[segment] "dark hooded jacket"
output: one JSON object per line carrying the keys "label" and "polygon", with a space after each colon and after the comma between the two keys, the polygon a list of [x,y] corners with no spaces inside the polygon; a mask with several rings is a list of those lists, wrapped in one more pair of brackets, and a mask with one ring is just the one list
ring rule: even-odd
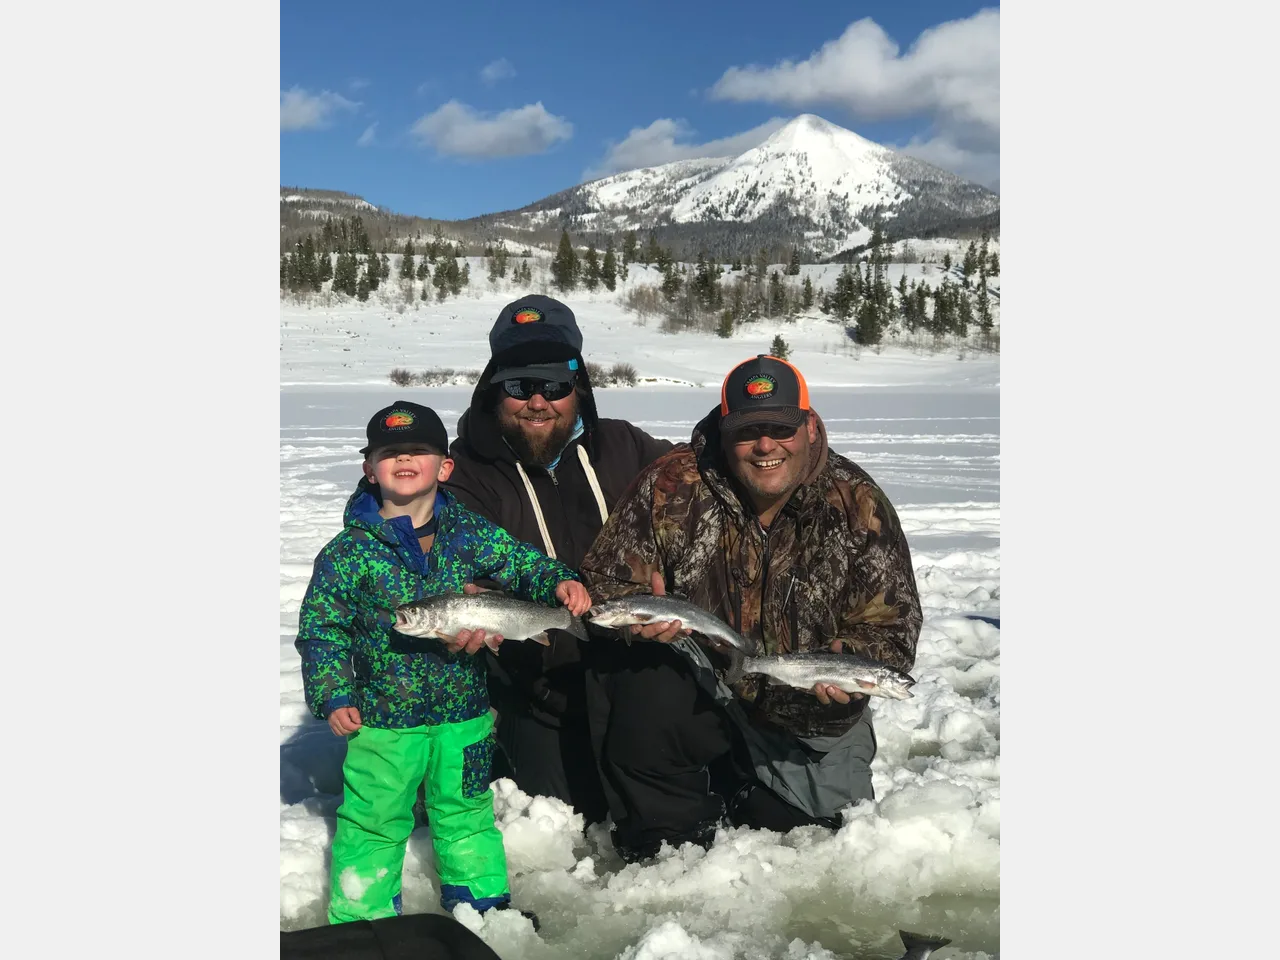
{"label": "dark hooded jacket", "polygon": [[[870,476],[851,460],[830,452],[821,418],[805,478],[766,531],[740,499],[721,453],[718,406],[694,428],[691,447],[678,447],[648,467],[613,514],[580,568],[584,581],[597,601],[650,590],[651,573],[663,572],[666,589],[717,615],[747,637],[757,639],[768,654],[827,650],[838,637],[847,651],[869,656],[903,670],[912,668],[922,617],[908,545],[892,505]],[[802,738],[845,734],[863,711],[866,700],[823,706],[810,692],[760,683],[760,676],[748,676],[733,688],[750,717]]]}
{"label": "dark hooded jacket", "polygon": [[[656,439],[623,420],[599,418],[591,385],[581,355],[575,355],[581,369],[578,375],[578,408],[584,430],[567,447],[552,470],[517,463],[516,455],[503,438],[494,411],[498,388],[487,385],[497,365],[491,359],[474,390],[470,406],[458,421],[457,438],[449,449],[456,466],[446,486],[464,505],[508,531],[515,538],[538,547],[575,570],[603,525],[600,504],[590,482],[593,473],[607,515],[643,468],[674,446],[670,441]],[[497,710],[527,709],[543,722],[556,725],[563,714],[585,716],[582,655],[575,637],[553,630],[549,647],[525,643],[502,643],[491,676],[490,690]],[[552,542],[546,543],[538,522],[538,511]],[[536,511],[525,478],[537,499]]]}

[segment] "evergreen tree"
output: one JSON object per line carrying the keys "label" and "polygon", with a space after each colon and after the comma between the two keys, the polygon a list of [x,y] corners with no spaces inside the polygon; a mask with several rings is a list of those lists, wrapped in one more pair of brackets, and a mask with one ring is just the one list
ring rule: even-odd
{"label": "evergreen tree", "polygon": [[786,297],[781,278],[776,270],[769,273],[769,282],[767,308],[767,315],[771,318],[781,316],[786,310]]}
{"label": "evergreen tree", "polygon": [[978,265],[978,256],[975,242],[971,241],[966,251],[962,265],[962,271],[966,287],[969,279],[977,271]]}
{"label": "evergreen tree", "polygon": [[676,270],[673,262],[668,261],[663,272],[663,279],[660,289],[667,302],[674,302],[680,291],[682,282],[679,272]]}
{"label": "evergreen tree", "polygon": [[991,334],[993,327],[993,319],[990,307],[990,299],[986,285],[982,284],[979,289],[977,297],[977,319],[983,334]]}
{"label": "evergreen tree", "polygon": [[703,251],[699,250],[694,279],[692,283],[692,289],[696,300],[703,309],[710,309],[714,296],[715,281],[711,267]]}
{"label": "evergreen tree", "polygon": [[802,310],[806,312],[810,310],[814,303],[814,290],[810,276],[805,276],[802,287],[802,293],[800,305]]}
{"label": "evergreen tree", "polygon": [[415,254],[412,239],[406,239],[399,270],[399,278],[410,280],[414,278],[415,272]]}
{"label": "evergreen tree", "polygon": [[717,335],[723,338],[728,338],[732,336],[734,325],[734,313],[732,309],[726,309],[721,313],[717,328]]}
{"label": "evergreen tree", "polygon": [[600,263],[594,244],[589,244],[583,263],[583,282],[588,291],[593,292],[599,287],[601,279]]}
{"label": "evergreen tree", "polygon": [[969,327],[973,322],[973,307],[969,292],[961,291],[958,297],[954,331],[961,338],[967,337]]}
{"label": "evergreen tree", "polygon": [[572,290],[576,287],[578,271],[577,257],[570,240],[567,229],[563,229],[557,253],[551,264],[551,270],[553,282],[557,289],[563,292]]}
{"label": "evergreen tree", "polygon": [[301,279],[304,286],[314,291],[318,291],[321,286],[314,242],[312,237],[309,233],[303,244],[302,257],[302,272]]}
{"label": "evergreen tree", "polygon": [[743,266],[741,257],[739,254],[735,253],[730,269],[734,272],[741,271]]}
{"label": "evergreen tree", "polygon": [[859,343],[866,345],[873,345],[880,342],[882,330],[881,331],[880,313],[875,299],[870,297],[863,300],[857,311],[857,339]]}
{"label": "evergreen tree", "polygon": [[784,360],[788,358],[790,347],[782,337],[781,334],[776,334],[771,344],[769,353],[770,355]]}
{"label": "evergreen tree", "polygon": [[327,252],[323,252],[318,255],[317,270],[318,279],[321,284],[333,278],[334,273],[332,260]]}
{"label": "evergreen tree", "polygon": [[360,275],[356,287],[356,296],[359,301],[363,302],[368,300],[370,292],[370,275],[367,267]]}
{"label": "evergreen tree", "polygon": [[787,275],[795,276],[800,274],[800,257],[798,248],[793,247],[789,264],[786,271]]}
{"label": "evergreen tree", "polygon": [[617,265],[612,237],[607,244],[600,272],[601,280],[608,291],[613,292],[616,288]]}
{"label": "evergreen tree", "polygon": [[622,264],[624,267],[635,261],[637,252],[637,241],[635,231],[628,231],[624,237],[622,252]]}
{"label": "evergreen tree", "polygon": [[944,253],[942,263],[944,274],[949,273],[952,267],[952,259],[949,251]]}
{"label": "evergreen tree", "polygon": [[415,276],[417,280],[425,281],[429,280],[431,271],[429,263],[425,256],[424,256],[419,263],[415,272]]}
{"label": "evergreen tree", "polygon": [[658,262],[662,254],[661,248],[659,246],[653,233],[651,231],[641,257],[641,262],[646,265]]}
{"label": "evergreen tree", "polygon": [[990,255],[988,268],[987,272],[990,277],[998,277],[1000,273],[1000,267],[998,251],[993,251]]}

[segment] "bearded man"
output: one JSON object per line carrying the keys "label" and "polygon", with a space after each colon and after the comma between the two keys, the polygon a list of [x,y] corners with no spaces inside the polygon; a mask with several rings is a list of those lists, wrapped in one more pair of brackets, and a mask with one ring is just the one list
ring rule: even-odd
{"label": "bearded man", "polygon": [[[491,357],[474,390],[471,405],[458,421],[457,438],[449,451],[455,468],[445,486],[467,507],[576,570],[621,495],[644,467],[675,445],[654,438],[625,421],[599,417],[582,353],[583,339],[573,312],[562,301],[530,294],[504,306],[489,334]],[[602,821],[608,813],[587,725],[582,648],[571,634],[552,630],[548,648],[532,643],[503,643],[489,660],[490,698],[497,712],[495,776],[510,776],[526,793],[557,797],[569,803],[590,822]],[[460,631],[457,640],[473,653],[487,639],[482,631]]]}

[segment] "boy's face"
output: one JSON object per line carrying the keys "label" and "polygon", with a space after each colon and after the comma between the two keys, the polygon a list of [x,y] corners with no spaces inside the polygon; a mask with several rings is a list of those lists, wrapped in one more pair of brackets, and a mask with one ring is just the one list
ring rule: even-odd
{"label": "boy's face", "polygon": [[389,497],[398,502],[434,495],[438,483],[446,481],[452,473],[454,462],[428,445],[417,443],[406,443],[380,447],[370,451],[363,465],[366,478],[379,487],[384,498]]}

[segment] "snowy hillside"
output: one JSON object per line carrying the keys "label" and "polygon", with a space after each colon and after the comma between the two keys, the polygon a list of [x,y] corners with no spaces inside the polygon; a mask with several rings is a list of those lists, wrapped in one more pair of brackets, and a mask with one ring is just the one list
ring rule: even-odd
{"label": "snowy hillside", "polygon": [[984,188],[875,143],[812,114],[802,114],[771,135],[764,143],[736,157],[682,161],[618,174],[581,185],[514,212],[493,216],[494,224],[529,230],[556,224],[571,216],[576,227],[604,231],[640,229],[657,224],[753,223],[766,219],[804,222],[805,237],[816,252],[831,253],[868,241],[871,212],[878,208],[890,226],[895,219],[946,221],[981,217],[999,210],[999,197]]}

